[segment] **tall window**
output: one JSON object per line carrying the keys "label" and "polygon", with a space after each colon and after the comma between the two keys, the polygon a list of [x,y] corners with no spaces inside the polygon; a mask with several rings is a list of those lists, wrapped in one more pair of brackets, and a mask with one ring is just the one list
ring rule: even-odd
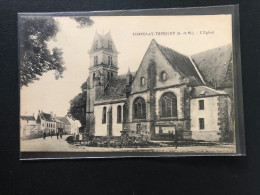
{"label": "tall window", "polygon": [[134,112],[134,119],[146,119],[146,109],[145,100],[143,98],[139,97],[137,98],[136,98],[133,104]]}
{"label": "tall window", "polygon": [[204,100],[199,100],[199,110],[204,110]]}
{"label": "tall window", "polygon": [[120,105],[117,107],[117,123],[121,123],[122,119],[122,109]]}
{"label": "tall window", "polygon": [[204,118],[199,118],[199,127],[201,130],[204,129],[205,125],[204,127]]}
{"label": "tall window", "polygon": [[112,49],[112,43],[109,39],[108,42],[108,49]]}
{"label": "tall window", "polygon": [[94,65],[97,65],[98,63],[98,56],[95,56],[94,59]]}
{"label": "tall window", "polygon": [[107,72],[107,79],[110,80],[110,72]]}
{"label": "tall window", "polygon": [[161,98],[160,99],[160,117],[164,118],[171,117],[177,117],[177,99],[174,93],[170,92],[166,92],[168,93],[163,94]]}
{"label": "tall window", "polygon": [[96,40],[95,43],[95,49],[98,49],[98,40]]}
{"label": "tall window", "polygon": [[102,124],[105,124],[106,122],[106,107],[103,107],[102,120]]}
{"label": "tall window", "polygon": [[112,56],[108,56],[108,65],[112,65]]}

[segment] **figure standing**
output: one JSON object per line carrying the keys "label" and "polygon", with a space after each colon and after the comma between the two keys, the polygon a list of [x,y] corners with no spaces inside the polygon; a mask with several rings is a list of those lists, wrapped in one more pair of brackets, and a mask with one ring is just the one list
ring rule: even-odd
{"label": "figure standing", "polygon": [[60,132],[60,139],[62,139],[62,132]]}
{"label": "figure standing", "polygon": [[57,141],[59,138],[59,132],[57,130],[56,137],[57,135]]}
{"label": "figure standing", "polygon": [[176,150],[178,146],[178,135],[176,130],[174,142],[175,148]]}
{"label": "figure standing", "polygon": [[46,137],[46,132],[44,130],[43,135],[43,139],[47,138]]}

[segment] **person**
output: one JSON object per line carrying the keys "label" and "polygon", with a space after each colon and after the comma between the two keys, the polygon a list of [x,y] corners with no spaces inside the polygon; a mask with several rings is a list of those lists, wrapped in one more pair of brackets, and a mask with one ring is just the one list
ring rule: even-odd
{"label": "person", "polygon": [[52,130],[50,133],[51,138],[52,138],[53,132]]}
{"label": "person", "polygon": [[60,134],[60,139],[62,139],[62,131]]}
{"label": "person", "polygon": [[43,135],[43,139],[47,138],[46,137],[46,132],[44,130]]}
{"label": "person", "polygon": [[57,141],[59,138],[59,134],[58,130],[56,134],[57,136]]}
{"label": "person", "polygon": [[178,146],[178,135],[176,130],[174,142],[175,148],[176,150]]}

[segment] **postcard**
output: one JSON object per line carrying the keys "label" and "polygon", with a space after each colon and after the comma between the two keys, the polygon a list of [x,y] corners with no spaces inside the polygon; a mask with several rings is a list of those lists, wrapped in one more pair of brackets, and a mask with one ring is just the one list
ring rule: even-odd
{"label": "postcard", "polygon": [[96,12],[40,13],[22,13],[18,15],[20,87],[20,143],[21,159],[68,158],[103,157],[152,156],[203,155],[244,155],[243,136],[243,110],[239,103],[242,96],[241,80],[238,80],[240,67],[239,54],[235,48],[239,48],[236,13],[233,5],[228,7],[148,10]]}

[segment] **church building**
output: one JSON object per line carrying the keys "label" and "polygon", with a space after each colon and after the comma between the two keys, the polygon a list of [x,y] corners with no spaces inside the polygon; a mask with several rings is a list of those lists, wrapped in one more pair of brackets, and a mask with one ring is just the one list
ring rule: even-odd
{"label": "church building", "polygon": [[227,45],[190,56],[186,56],[158,43],[152,39],[136,73],[130,72],[130,70],[123,75],[118,75],[118,52],[114,43],[110,31],[106,34],[102,35],[96,32],[89,54],[90,59],[89,70],[89,76],[87,80],[86,117],[87,124],[85,128],[96,136],[120,136],[123,131],[128,131],[131,135],[140,134],[145,134],[149,135],[151,139],[169,139],[169,135],[178,133],[183,139],[203,140],[210,141],[221,141],[233,130],[232,117],[232,101],[233,96],[232,71],[232,49],[231,45]]}

